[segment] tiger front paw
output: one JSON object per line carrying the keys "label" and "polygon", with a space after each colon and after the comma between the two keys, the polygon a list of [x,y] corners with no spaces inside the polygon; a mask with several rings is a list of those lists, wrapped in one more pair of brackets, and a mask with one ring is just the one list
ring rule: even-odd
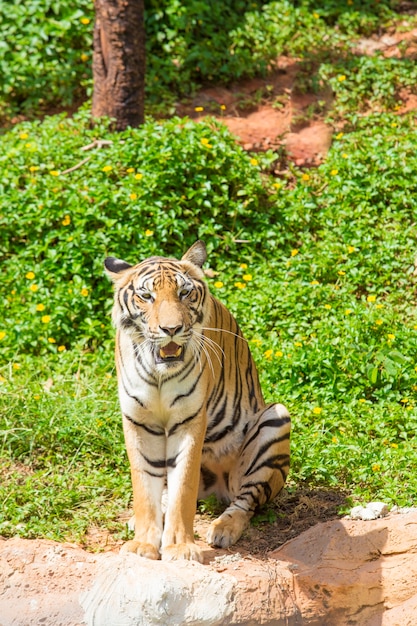
{"label": "tiger front paw", "polygon": [[243,532],[247,528],[251,516],[246,513],[234,510],[228,514],[227,509],[221,516],[211,523],[207,535],[207,544],[222,548],[227,548],[237,542]]}
{"label": "tiger front paw", "polygon": [[128,541],[121,547],[120,552],[123,553],[131,552],[143,557],[154,560],[159,560],[160,556],[158,549],[154,545],[147,543],[142,542],[135,540]]}
{"label": "tiger front paw", "polygon": [[170,561],[175,560],[192,560],[203,564],[204,558],[202,550],[196,544],[192,543],[181,543],[169,545],[163,548],[161,552],[162,556],[162,560]]}

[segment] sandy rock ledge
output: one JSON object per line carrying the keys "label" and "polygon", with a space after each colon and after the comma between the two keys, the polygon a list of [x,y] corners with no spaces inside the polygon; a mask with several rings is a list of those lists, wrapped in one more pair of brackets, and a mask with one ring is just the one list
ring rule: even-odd
{"label": "sandy rock ledge", "polygon": [[367,521],[344,519],[317,525],[285,544],[264,561],[236,552],[213,560],[208,551],[207,564],[154,562],[131,555],[88,553],[74,546],[46,541],[0,540],[0,626],[179,626],[185,624],[195,626],[242,625],[294,626],[303,625],[332,626],[415,626],[417,611],[417,511],[406,514],[392,514],[382,519]]}

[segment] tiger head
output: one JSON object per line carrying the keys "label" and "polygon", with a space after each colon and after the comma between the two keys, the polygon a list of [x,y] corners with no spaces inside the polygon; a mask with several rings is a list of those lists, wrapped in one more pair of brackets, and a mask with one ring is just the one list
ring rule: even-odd
{"label": "tiger head", "polygon": [[209,295],[202,268],[207,256],[205,244],[198,240],[184,255],[181,260],[162,257],[151,257],[134,266],[114,257],[105,258],[105,269],[115,285],[115,297],[112,315],[115,326],[121,331],[130,335],[134,343],[140,346],[140,355],[147,354],[156,365],[164,364],[171,366],[184,360],[188,345],[192,354],[192,347],[201,335],[208,312],[207,302]]}

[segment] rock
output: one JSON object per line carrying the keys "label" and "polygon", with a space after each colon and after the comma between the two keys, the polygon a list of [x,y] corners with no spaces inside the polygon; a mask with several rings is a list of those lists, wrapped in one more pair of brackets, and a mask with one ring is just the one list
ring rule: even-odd
{"label": "rock", "polygon": [[213,626],[231,624],[278,626],[298,623],[294,619],[300,614],[291,597],[291,575],[274,559],[264,563],[236,557],[213,561],[213,566],[186,561],[174,562],[152,561],[130,554],[90,554],[79,548],[47,541],[14,539],[8,541],[0,540],[0,626],[179,626],[185,624],[192,626]]}
{"label": "rock", "polygon": [[358,521],[346,519],[324,523],[311,528],[298,537],[288,542],[272,554],[286,564],[293,573],[295,601],[300,608],[303,618],[303,624],[322,626],[374,625],[383,626],[402,626],[415,623],[417,560],[417,512],[404,515],[395,515],[372,521]]}
{"label": "rock", "polygon": [[180,626],[188,624],[192,626],[282,626],[415,626],[417,610],[417,511],[412,510],[406,514],[396,513],[371,521],[344,519],[318,524],[285,544],[265,559],[257,559],[240,549],[226,551],[214,558],[213,551],[206,550],[206,563],[149,561],[132,554],[92,554],[72,545],[36,540],[0,540],[0,626]]}
{"label": "rock", "polygon": [[352,519],[363,520],[365,521],[377,519],[381,517],[385,517],[388,513],[388,506],[381,502],[371,502],[364,506],[357,506],[351,509],[349,517]]}
{"label": "rock", "polygon": [[217,626],[225,623],[234,611],[235,580],[227,576],[222,576],[195,562],[182,561],[175,563],[150,561],[132,554],[112,555],[105,559],[91,589],[81,595],[80,602],[85,611],[84,618],[88,626],[141,626],[185,624],[192,626]]}

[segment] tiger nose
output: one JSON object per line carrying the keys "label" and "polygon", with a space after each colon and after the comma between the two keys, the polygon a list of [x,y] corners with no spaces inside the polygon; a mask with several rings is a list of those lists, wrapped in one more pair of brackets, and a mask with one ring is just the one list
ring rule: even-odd
{"label": "tiger nose", "polygon": [[179,325],[175,326],[164,326],[166,327],[159,326],[160,330],[166,334],[167,335],[172,337],[179,333],[180,333],[183,328],[183,325]]}

